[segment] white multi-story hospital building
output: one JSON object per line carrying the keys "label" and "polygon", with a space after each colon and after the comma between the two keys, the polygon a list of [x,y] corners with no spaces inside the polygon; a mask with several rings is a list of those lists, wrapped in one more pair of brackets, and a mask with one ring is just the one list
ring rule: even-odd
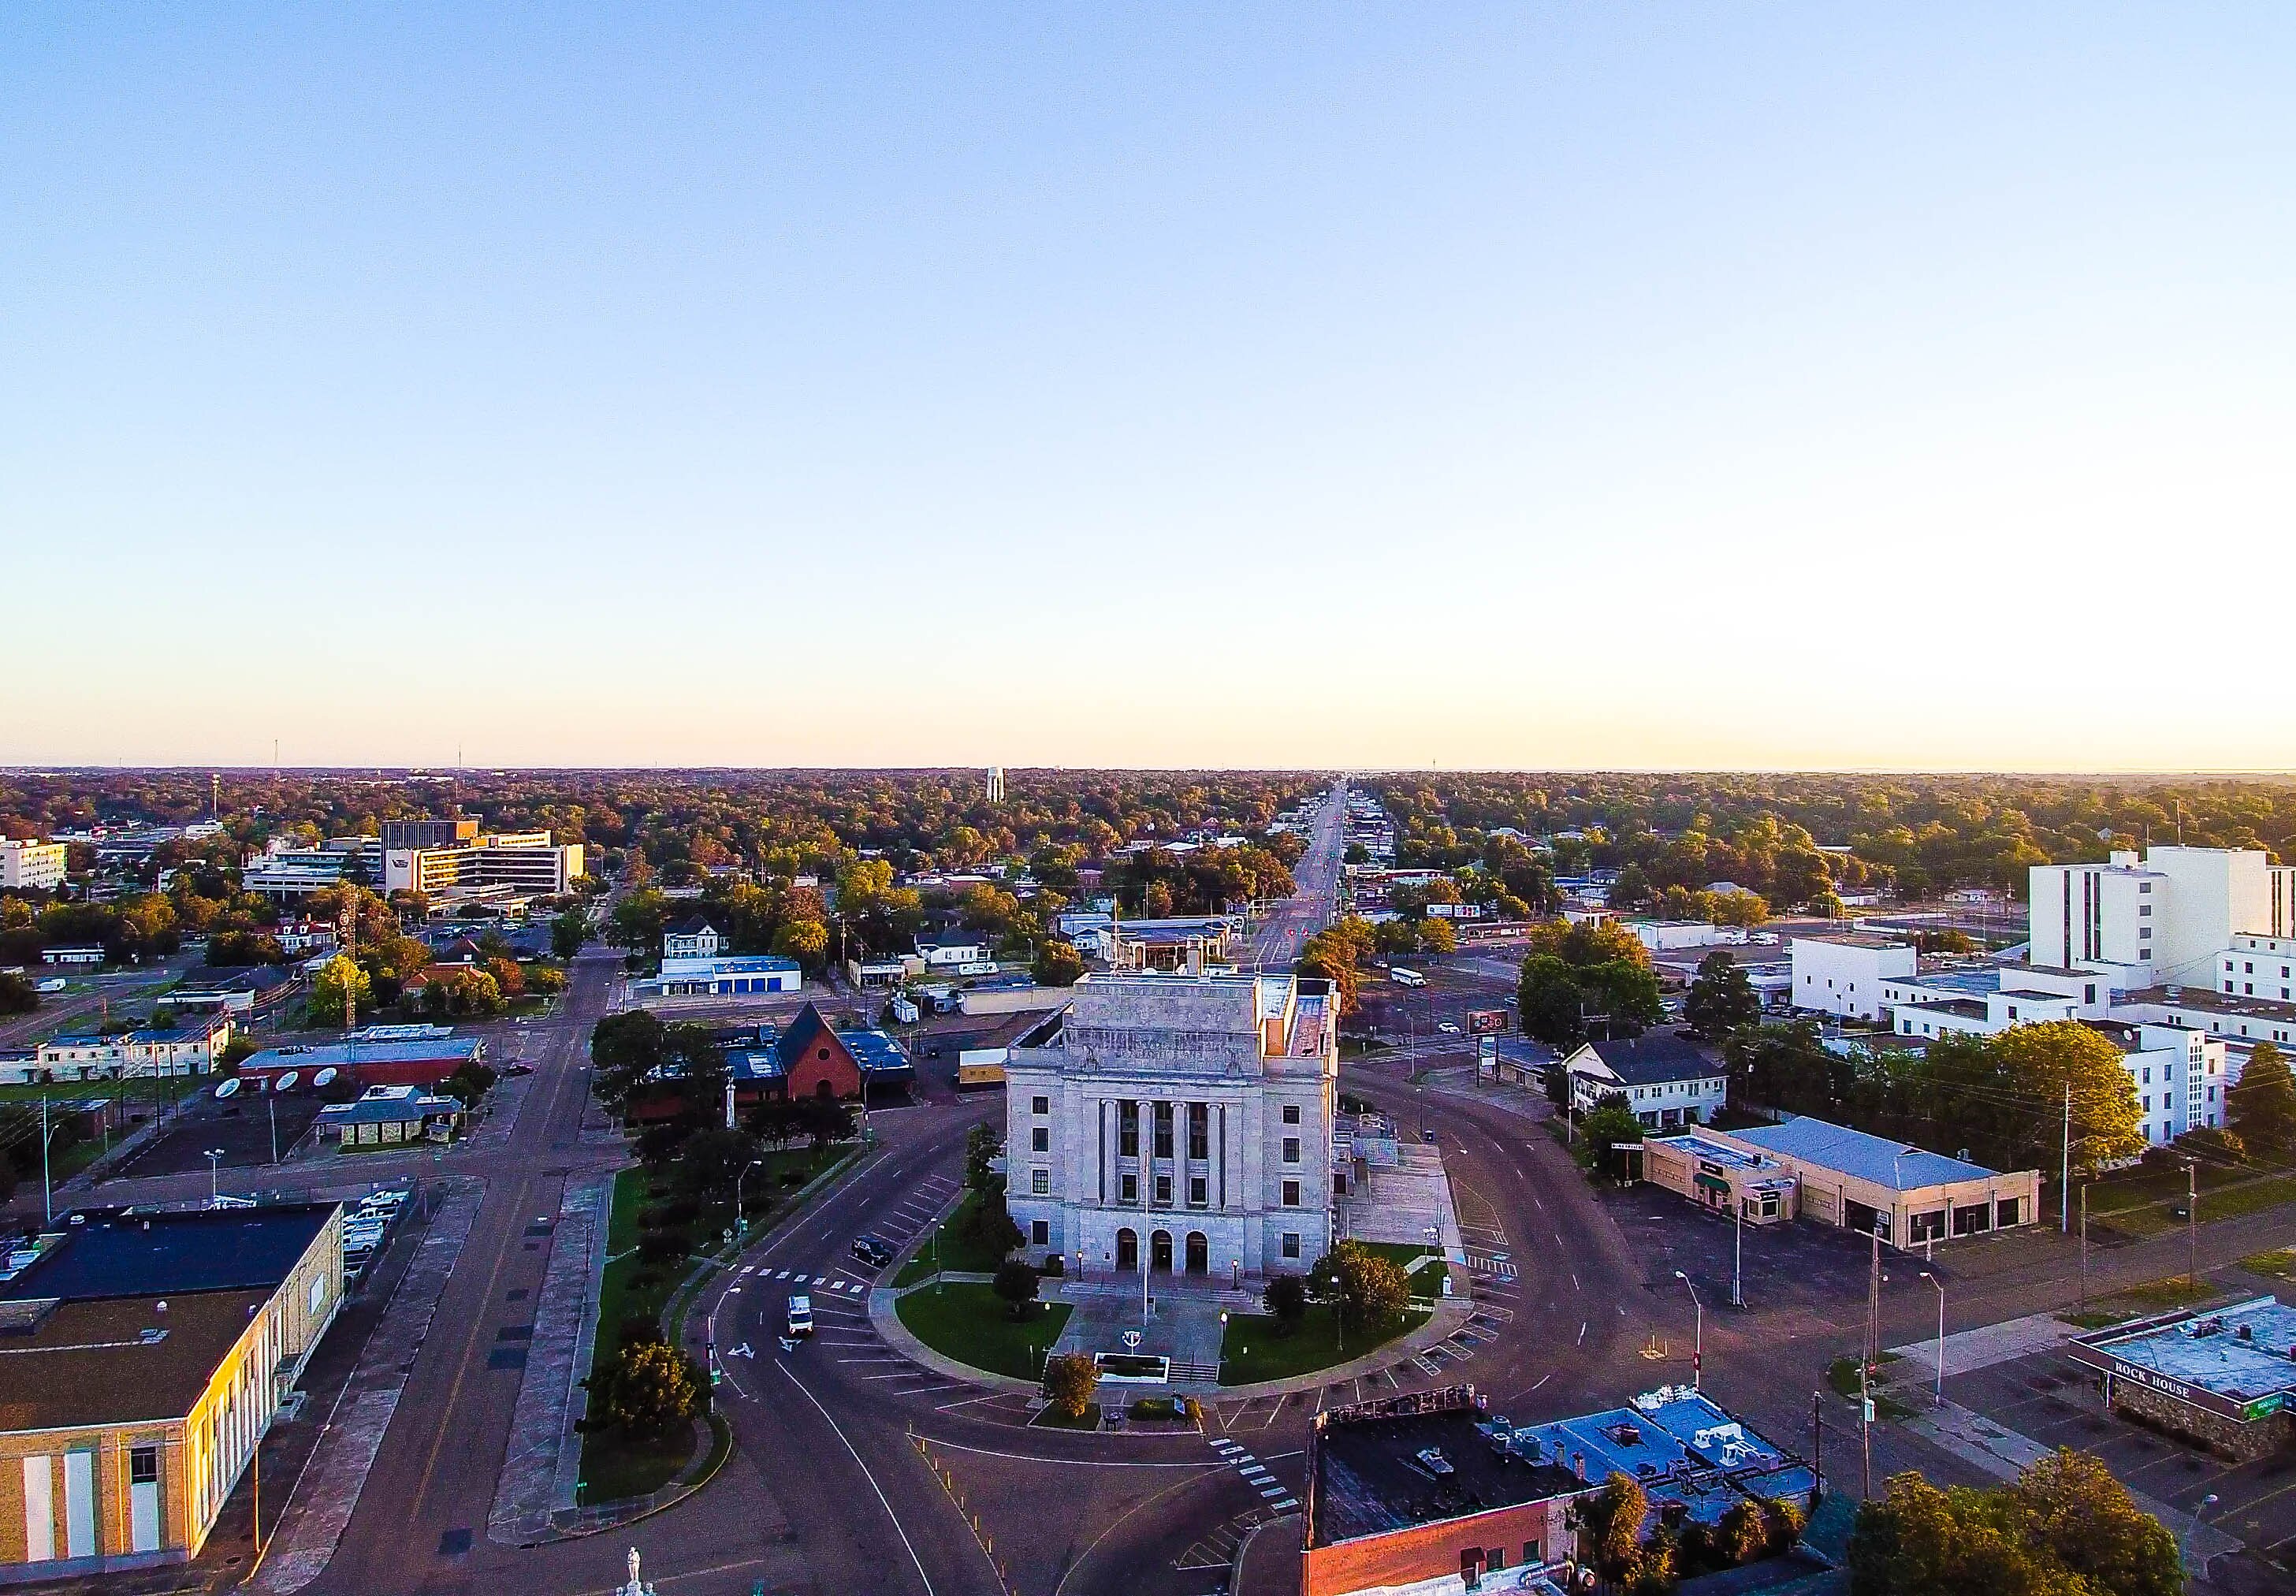
{"label": "white multi-story hospital building", "polygon": [[1013,1049],[1007,1064],[1007,1203],[1032,1257],[1058,1253],[1070,1272],[1166,1270],[1228,1280],[1306,1270],[1330,1248],[1333,1202],[1332,1132],[1338,1059],[1336,1003],[1321,981],[1288,975],[1180,972],[1094,973],[1078,981],[1059,1033],[1045,1046]]}

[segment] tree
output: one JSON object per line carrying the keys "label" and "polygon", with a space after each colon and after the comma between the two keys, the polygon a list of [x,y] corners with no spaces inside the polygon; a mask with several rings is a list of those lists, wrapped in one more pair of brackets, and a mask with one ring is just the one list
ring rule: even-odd
{"label": "tree", "polygon": [[1023,1237],[1000,1190],[985,1192],[960,1206],[955,1219],[955,1234],[961,1244],[979,1253],[1001,1258],[1021,1246]]}
{"label": "tree", "polygon": [[1573,1502],[1568,1510],[1568,1522],[1576,1533],[1579,1559],[1593,1567],[1599,1578],[1613,1585],[1630,1586],[1643,1575],[1644,1558],[1641,1529],[1650,1508],[1644,1489],[1628,1475],[1613,1471],[1599,1490]]}
{"label": "tree", "polygon": [[552,928],[552,944],[554,954],[562,960],[570,960],[578,955],[589,937],[589,921],[585,911],[578,906],[569,908],[554,921]]}
{"label": "tree", "polygon": [[831,1098],[814,1096],[802,1099],[798,1107],[798,1123],[817,1152],[835,1143],[850,1138],[855,1129],[855,1112],[849,1104]]}
{"label": "tree", "polygon": [[1703,958],[1685,998],[1685,1017],[1693,1032],[1710,1041],[1759,1021],[1761,1003],[1747,976],[1727,951],[1717,950]]}
{"label": "tree", "polygon": [[814,919],[792,919],[783,923],[774,934],[772,947],[775,954],[795,961],[809,972],[816,972],[825,966],[830,938],[826,926]]}
{"label": "tree", "polygon": [[1456,949],[1456,930],[1448,918],[1431,918],[1419,921],[1420,945],[1423,952],[1439,956],[1451,954]]}
{"label": "tree", "polygon": [[1401,1315],[1409,1301],[1409,1281],[1399,1265],[1356,1241],[1343,1240],[1316,1265],[1310,1274],[1320,1296],[1335,1304],[1342,1326],[1359,1330],[1382,1326]]}
{"label": "tree", "polygon": [[347,1003],[355,1003],[360,1013],[369,1011],[373,990],[366,972],[347,955],[337,954],[313,978],[311,993],[306,1006],[310,1023],[340,1026],[346,1022]]}
{"label": "tree", "polygon": [[21,1014],[32,1012],[38,1008],[39,997],[32,983],[22,976],[12,973],[0,972],[0,1014]]}
{"label": "tree", "polygon": [[[2071,1160],[2075,1174],[2093,1175],[2103,1162],[2142,1153],[2148,1145],[2133,1083],[2114,1044],[2097,1031],[2075,1020],[2013,1026],[1988,1041],[1986,1054],[2013,1091],[2043,1107],[2062,1104],[2070,1087],[2074,1142]],[[2035,1156],[2056,1141],[2057,1126],[2046,1125],[2046,1116],[2026,1124],[2016,1145]]]}
{"label": "tree", "polygon": [[666,1028],[655,1016],[642,1010],[633,1010],[603,1018],[594,1028],[591,1047],[594,1088],[602,1101],[619,1113],[634,1087],[655,1078],[664,1061]]}
{"label": "tree", "polygon": [[1939,1491],[1915,1472],[1892,1476],[1882,1496],[1861,1504],[1847,1551],[1852,1596],[1963,1596],[1973,1591],[1990,1596],[2096,1596],[2095,1588],[2062,1567],[2046,1550],[2029,1543],[2015,1514],[2004,1510],[2002,1494],[1964,1486]]}
{"label": "tree", "polygon": [[660,891],[643,888],[630,892],[617,903],[610,916],[603,937],[608,943],[634,953],[654,953],[660,949],[669,902]]}
{"label": "tree", "polygon": [[1078,951],[1067,942],[1049,939],[1037,949],[1032,966],[1032,977],[1038,986],[1054,987],[1071,986],[1084,972],[1084,962]]}
{"label": "tree", "polygon": [[1263,1292],[1263,1305],[1275,1322],[1277,1335],[1287,1338],[1295,1333],[1305,1316],[1308,1305],[1306,1282],[1298,1274],[1278,1273],[1270,1278]]}
{"label": "tree", "polygon": [[2228,1121],[2243,1146],[2267,1157],[2284,1159],[2296,1150],[2296,1084],[2281,1052],[2272,1042],[2256,1044],[2239,1079],[2226,1093]]}
{"label": "tree", "polygon": [[689,1356],[661,1340],[646,1340],[623,1346],[604,1373],[603,1390],[597,1376],[591,1379],[593,1422],[638,1434],[658,1434],[700,1415],[703,1404],[703,1375]]}
{"label": "tree", "polygon": [[1024,1262],[1010,1261],[1000,1265],[993,1276],[992,1291],[1007,1304],[1009,1318],[1015,1321],[1025,1320],[1037,1296],[1039,1278],[1037,1271]]}
{"label": "tree", "polygon": [[2177,1596],[2185,1587],[2174,1535],[2157,1519],[2137,1508],[2125,1487],[2096,1456],[2062,1448],[2032,1464],[2005,1491],[2022,1513],[2031,1538],[2048,1550],[2066,1567],[2109,1596]]}
{"label": "tree", "polygon": [[1593,1012],[1603,1017],[1607,1035],[1631,1037],[1660,1021],[1664,1016],[1663,998],[1656,975],[1642,963],[1616,958],[1581,970],[1577,976],[1582,994]]}
{"label": "tree", "polygon": [[965,1139],[964,1183],[966,1188],[976,1192],[987,1191],[995,1179],[993,1162],[1002,1150],[1002,1142],[994,1125],[986,1122],[975,1125],[969,1129]]}
{"label": "tree", "polygon": [[1603,1172],[1624,1176],[1629,1155],[1617,1150],[1616,1143],[1640,1143],[1646,1131],[1622,1094],[1613,1093],[1602,1099],[1577,1125],[1576,1155],[1589,1172]]}
{"label": "tree", "polygon": [[1560,1051],[1567,1051],[1585,1040],[1586,1034],[1581,1008],[1582,998],[1575,970],[1557,955],[1535,954],[1525,959],[1519,983],[1518,998],[1521,1028],[1526,1035]]}
{"label": "tree", "polygon": [[1080,1419],[1090,1410],[1095,1401],[1099,1376],[1096,1364],[1090,1356],[1081,1354],[1062,1354],[1047,1358],[1044,1373],[1044,1388],[1052,1407],[1060,1416],[1071,1420]]}

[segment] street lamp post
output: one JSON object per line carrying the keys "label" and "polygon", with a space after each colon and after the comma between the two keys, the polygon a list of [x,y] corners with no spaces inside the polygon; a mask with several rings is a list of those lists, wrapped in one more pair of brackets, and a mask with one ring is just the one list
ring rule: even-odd
{"label": "street lamp post", "polygon": [[1675,1277],[1684,1282],[1689,1292],[1694,1309],[1693,1374],[1693,1390],[1702,1390],[1702,1305],[1693,1283],[1684,1271],[1677,1270]]}
{"label": "street lamp post", "polygon": [[1745,1306],[1742,1297],[1742,1239],[1745,1200],[1743,1192],[1734,1189],[1732,1195],[1735,1210],[1734,1237],[1734,1265],[1731,1306],[1741,1310]]}
{"label": "street lamp post", "polygon": [[735,1225],[737,1236],[746,1240],[746,1215],[742,1202],[742,1186],[748,1172],[762,1166],[762,1160],[752,1158],[737,1174],[736,1182]]}
{"label": "street lamp post", "polygon": [[1938,1293],[1938,1328],[1936,1346],[1936,1366],[1934,1405],[1941,1410],[1943,1404],[1942,1387],[1945,1371],[1946,1297],[1943,1283],[1929,1271],[1921,1273],[1921,1278],[1931,1282]]}
{"label": "street lamp post", "polygon": [[219,1200],[219,1160],[225,1154],[226,1149],[206,1150],[205,1156],[210,1163],[211,1208],[217,1207]]}
{"label": "street lamp post", "polygon": [[2193,1542],[2196,1539],[2199,1526],[2207,1510],[2216,1504],[2219,1499],[2216,1494],[2209,1494],[2194,1505],[2189,1518],[2188,1532],[2179,1550],[2180,1565],[2191,1552]]}

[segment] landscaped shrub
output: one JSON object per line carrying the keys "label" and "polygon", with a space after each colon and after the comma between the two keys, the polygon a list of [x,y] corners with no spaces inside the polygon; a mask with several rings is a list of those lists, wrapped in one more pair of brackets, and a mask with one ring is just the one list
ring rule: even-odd
{"label": "landscaped shrub", "polygon": [[640,1257],[650,1262],[666,1262],[684,1256],[689,1248],[689,1233],[682,1229],[665,1229],[646,1230],[641,1232],[638,1247]]}

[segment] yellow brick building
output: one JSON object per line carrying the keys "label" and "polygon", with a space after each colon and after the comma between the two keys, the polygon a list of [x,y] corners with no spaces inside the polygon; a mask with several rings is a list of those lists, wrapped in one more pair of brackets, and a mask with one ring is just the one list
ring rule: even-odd
{"label": "yellow brick building", "polygon": [[342,1282],[341,1209],[334,1205],[291,1205],[255,1209],[108,1217],[57,1230],[15,1255],[0,1286],[0,1584],[184,1560],[197,1555],[269,1425],[339,1308]]}

